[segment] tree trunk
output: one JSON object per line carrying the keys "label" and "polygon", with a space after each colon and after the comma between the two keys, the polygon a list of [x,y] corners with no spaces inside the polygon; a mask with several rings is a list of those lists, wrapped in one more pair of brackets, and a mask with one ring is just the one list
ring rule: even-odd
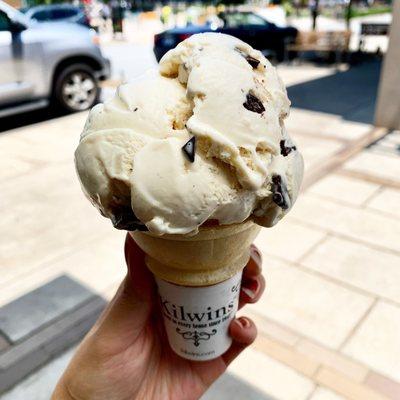
{"label": "tree trunk", "polygon": [[315,0],[315,2],[312,9],[312,29],[315,30],[316,30],[316,26],[319,9],[319,0]]}
{"label": "tree trunk", "polygon": [[346,24],[347,30],[350,30],[350,24],[351,20],[352,8],[353,0],[349,0],[349,2],[346,11]]}

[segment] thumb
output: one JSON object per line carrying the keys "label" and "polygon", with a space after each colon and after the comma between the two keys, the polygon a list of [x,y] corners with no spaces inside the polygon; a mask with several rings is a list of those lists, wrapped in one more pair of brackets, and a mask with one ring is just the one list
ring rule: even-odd
{"label": "thumb", "polygon": [[156,303],[156,287],[153,276],[146,266],[144,260],[145,255],[128,233],[125,243],[125,254],[128,270],[127,275],[121,284],[114,297],[106,308],[96,324],[93,332],[96,337],[108,342],[110,352],[117,352],[128,346],[135,341],[146,325],[153,307]]}

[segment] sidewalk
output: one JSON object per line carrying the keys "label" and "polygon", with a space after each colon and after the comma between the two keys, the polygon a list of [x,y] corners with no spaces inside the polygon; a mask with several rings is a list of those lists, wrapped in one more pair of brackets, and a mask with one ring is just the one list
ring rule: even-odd
{"label": "sidewalk", "polygon": [[[229,369],[229,373],[205,399],[227,399],[228,392],[221,393],[233,380],[238,388],[228,399],[242,400],[248,392],[248,399],[336,400],[340,399],[369,400],[400,399],[400,247],[400,175],[400,131],[385,135],[385,130],[373,130],[372,125],[350,116],[361,114],[365,104],[361,102],[352,113],[329,113],[307,108],[293,108],[288,123],[288,129],[293,135],[305,157],[306,175],[303,193],[289,216],[273,229],[264,229],[256,241],[264,256],[264,271],[267,282],[267,292],[257,305],[246,307],[244,314],[253,316],[259,328],[259,336],[254,346],[243,354]],[[0,306],[64,272],[109,299],[124,275],[123,233],[114,230],[83,197],[73,169],[73,153],[87,113],[81,113],[0,134],[0,208],[12,211],[5,213],[0,223],[0,293]],[[14,400],[28,398],[45,399],[72,353],[68,353],[51,367],[30,378],[0,400]],[[293,83],[297,82],[287,70],[281,74]],[[320,79],[320,70],[316,69],[315,77]],[[377,143],[366,146],[383,136]]]}

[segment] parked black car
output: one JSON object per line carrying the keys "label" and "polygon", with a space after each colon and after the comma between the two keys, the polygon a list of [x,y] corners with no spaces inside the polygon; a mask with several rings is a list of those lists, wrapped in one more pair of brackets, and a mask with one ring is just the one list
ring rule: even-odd
{"label": "parked black car", "polygon": [[27,18],[41,22],[47,22],[58,21],[78,23],[83,25],[90,26],[90,21],[87,15],[83,9],[79,7],[67,4],[56,4],[54,5],[43,5],[20,9],[20,11],[25,14]]}
{"label": "parked black car", "polygon": [[279,61],[283,61],[285,50],[285,44],[294,42],[298,32],[296,28],[292,27],[280,27],[268,21],[259,15],[251,12],[225,12],[218,15],[221,21],[221,27],[212,30],[211,25],[197,26],[194,25],[183,28],[176,28],[168,30],[156,35],[154,39],[154,52],[158,62],[168,50],[173,48],[180,42],[192,35],[197,33],[208,32],[218,32],[228,34],[236,37],[246,42],[255,48],[265,53],[274,57]]}

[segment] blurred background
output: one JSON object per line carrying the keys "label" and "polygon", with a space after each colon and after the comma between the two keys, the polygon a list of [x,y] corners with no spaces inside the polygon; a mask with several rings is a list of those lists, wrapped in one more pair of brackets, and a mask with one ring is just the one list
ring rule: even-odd
{"label": "blurred background", "polygon": [[400,0],[216,0],[212,1],[98,0],[63,2],[48,0],[0,0],[0,247],[0,400],[46,400],[78,344],[113,294],[125,273],[123,254],[124,233],[117,231],[85,200],[74,172],[73,156],[89,107],[112,96],[117,86],[156,66],[163,54],[194,33],[212,31],[232,34],[260,50],[277,68],[288,89],[293,108],[286,125],[305,157],[306,172],[303,192],[292,212],[276,228],[263,230],[256,242],[263,253],[267,290],[262,300],[244,311],[258,323],[259,336],[255,344],[232,365],[228,371],[202,399],[384,400],[400,400]]}

